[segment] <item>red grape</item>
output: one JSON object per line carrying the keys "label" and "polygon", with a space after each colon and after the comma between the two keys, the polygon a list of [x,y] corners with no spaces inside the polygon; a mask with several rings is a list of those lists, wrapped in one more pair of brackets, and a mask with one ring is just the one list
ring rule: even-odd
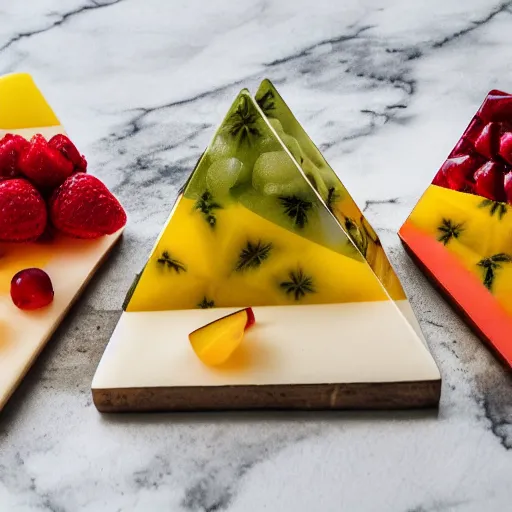
{"label": "red grape", "polygon": [[47,273],[40,269],[36,268],[30,268],[19,271],[12,279],[11,284],[11,297],[14,304],[19,308],[23,310],[35,310],[46,306],[53,301],[54,293],[53,286],[50,278]]}

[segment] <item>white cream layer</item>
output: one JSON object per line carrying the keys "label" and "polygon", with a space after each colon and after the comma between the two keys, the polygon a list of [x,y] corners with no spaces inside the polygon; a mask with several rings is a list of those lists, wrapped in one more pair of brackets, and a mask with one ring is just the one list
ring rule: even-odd
{"label": "white cream layer", "polygon": [[203,325],[238,308],[123,313],[100,363],[92,384],[93,389],[136,387],[203,386],[241,385],[382,382],[396,382],[440,379],[438,368],[424,344],[415,331],[390,301],[302,306],[255,307],[256,326],[247,331],[241,346],[224,366],[214,368],[206,366],[198,359],[190,346],[188,334]]}

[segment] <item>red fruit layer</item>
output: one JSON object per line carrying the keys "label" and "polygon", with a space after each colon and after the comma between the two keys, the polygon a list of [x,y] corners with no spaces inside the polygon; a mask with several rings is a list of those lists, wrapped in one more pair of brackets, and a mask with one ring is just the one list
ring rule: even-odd
{"label": "red fruit layer", "polygon": [[475,116],[435,177],[432,183],[442,187],[478,195],[496,201],[506,201],[512,204],[512,185],[510,177],[512,162],[512,95],[499,91],[491,91]]}
{"label": "red fruit layer", "polygon": [[82,173],[77,173],[68,178],[54,193],[50,200],[50,213],[53,224],[59,231],[74,237],[91,239],[116,232],[126,224],[126,215],[121,205],[102,182],[93,176]]}
{"label": "red fruit layer", "polygon": [[32,184],[25,180],[17,178],[0,182],[0,241],[9,242],[20,242],[36,240],[45,230],[47,222],[47,214],[46,205],[42,197]]}
{"label": "red fruit layer", "polygon": [[39,309],[48,305],[53,301],[54,295],[53,285],[50,278],[47,273],[40,269],[36,268],[30,268],[18,272],[13,278],[11,282],[10,292],[13,303],[19,308],[23,310],[32,310]]}
{"label": "red fruit layer", "polygon": [[16,177],[20,175],[18,161],[22,152],[29,146],[28,141],[19,135],[7,134],[0,141],[0,179],[8,179]]}

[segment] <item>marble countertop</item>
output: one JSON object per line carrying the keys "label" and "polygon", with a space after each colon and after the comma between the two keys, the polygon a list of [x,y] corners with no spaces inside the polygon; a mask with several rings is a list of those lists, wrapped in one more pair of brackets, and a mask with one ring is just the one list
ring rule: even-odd
{"label": "marble countertop", "polygon": [[[185,511],[190,512],[313,511],[472,512],[510,510],[512,498],[512,382],[509,376],[427,282],[405,254],[395,234],[488,91],[494,87],[512,91],[512,0],[435,0],[428,2],[365,0],[208,1],[120,0],[50,0],[11,2],[0,1],[0,74],[28,70],[34,77],[90,163],[90,169],[104,179],[125,204],[131,218],[123,241],[68,317],[0,416],[0,511]],[[439,412],[131,415],[102,417],[91,403],[90,383],[95,369],[120,313],[122,300],[135,272],[139,270],[173,203],[176,194],[238,90],[245,86],[254,90],[264,76],[272,79],[380,234],[409,295],[444,379]]]}

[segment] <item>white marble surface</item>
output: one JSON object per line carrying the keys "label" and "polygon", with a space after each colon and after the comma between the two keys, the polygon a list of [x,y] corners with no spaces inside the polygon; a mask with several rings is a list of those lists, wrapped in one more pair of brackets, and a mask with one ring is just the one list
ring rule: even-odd
{"label": "white marble surface", "polygon": [[[115,190],[131,214],[123,244],[87,290],[0,417],[0,511],[185,511],[194,512],[311,511],[474,512],[512,509],[512,379],[435,292],[404,254],[395,233],[489,89],[497,87],[512,92],[512,0],[434,0],[427,2],[369,0],[189,1],[0,0],[0,72],[31,71],[95,171]],[[445,380],[439,413],[166,415],[101,417],[91,403],[90,383],[99,358],[119,316],[122,298],[166,217],[174,197],[237,91],[244,86],[254,89],[264,76],[272,79],[378,229],[407,290]]]}

